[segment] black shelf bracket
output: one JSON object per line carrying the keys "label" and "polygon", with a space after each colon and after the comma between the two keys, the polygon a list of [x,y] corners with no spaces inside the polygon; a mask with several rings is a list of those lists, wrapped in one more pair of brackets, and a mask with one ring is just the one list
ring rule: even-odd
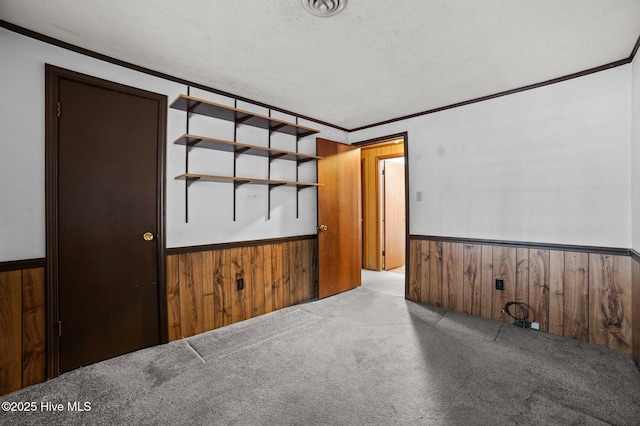
{"label": "black shelf bracket", "polygon": [[[235,126],[238,127],[238,126],[252,117],[251,115],[243,115],[245,116],[237,117],[235,120]],[[238,108],[237,107],[237,101],[234,102],[234,107]]]}
{"label": "black shelf bracket", "polygon": [[269,155],[269,160],[272,161],[282,157],[288,154],[284,153],[277,153],[275,154]]}
{"label": "black shelf bracket", "polygon": [[[233,193],[233,220],[235,223],[237,216],[237,189],[242,183],[238,182],[234,182]],[[237,131],[239,124],[248,119],[248,115],[240,118],[236,117],[234,123],[233,142],[237,142]],[[233,178],[237,177],[237,160],[238,154],[234,153],[233,170]],[[234,99],[234,108],[237,108],[237,101],[238,100]]]}
{"label": "black shelf bracket", "polygon": [[310,161],[315,160],[314,158],[302,158],[297,160],[297,165],[300,165]]}
{"label": "black shelf bracket", "polygon": [[199,138],[197,138],[192,141],[185,144],[187,147],[188,151],[189,151],[193,148],[199,143],[203,140]]}
{"label": "black shelf bracket", "polygon": [[[282,128],[287,126],[288,125],[283,123],[281,124],[280,124],[273,126],[269,128],[269,132],[272,133],[277,131]],[[271,117],[271,114],[269,114],[269,117]]]}
{"label": "black shelf bracket", "polygon": [[[185,179],[185,223],[188,223],[188,191],[190,184],[190,179]],[[186,111],[186,134],[189,134],[189,128],[190,118],[192,114],[193,110],[199,106],[200,102],[198,102]],[[185,173],[189,173],[189,152],[191,148],[188,143],[185,146]],[[190,87],[188,84],[187,89],[187,95],[190,96]]]}
{"label": "black shelf bracket", "polygon": [[[299,219],[299,194],[300,188],[298,185],[296,193],[296,219]],[[301,137],[299,133],[297,133],[296,136],[296,144],[295,151],[297,155],[299,152],[299,144]],[[297,160],[296,163],[296,183],[299,179],[299,167],[301,163],[301,160]],[[295,122],[297,126],[298,124],[298,118],[296,115]]]}
{"label": "black shelf bracket", "polygon": [[[203,103],[199,101],[196,101],[192,106],[187,109],[187,113],[190,114],[191,114]],[[188,86],[187,94],[188,96],[190,91]]]}
{"label": "black shelf bracket", "polygon": [[243,147],[234,150],[234,153],[236,157],[241,154],[242,154],[250,149],[250,147]]}

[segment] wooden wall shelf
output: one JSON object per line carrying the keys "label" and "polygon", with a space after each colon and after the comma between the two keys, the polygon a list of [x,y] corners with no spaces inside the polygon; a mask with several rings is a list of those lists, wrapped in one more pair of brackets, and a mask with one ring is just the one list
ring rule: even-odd
{"label": "wooden wall shelf", "polygon": [[[319,160],[320,156],[297,153],[297,143],[302,138],[318,133],[318,130],[297,124],[293,123],[270,117],[271,113],[269,109],[269,116],[262,115],[191,96],[188,89],[186,94],[181,94],[175,98],[169,107],[186,112],[186,133],[174,141],[174,144],[185,146],[185,173],[174,178],[185,181],[185,221],[188,222],[188,190],[191,183],[198,181],[234,183],[233,198],[233,220],[236,221],[236,189],[240,186],[246,184],[268,185],[268,195],[267,218],[270,219],[271,209],[271,189],[281,186],[292,186],[297,188],[296,195],[296,218],[299,213],[298,193],[301,189],[321,186],[313,182],[298,182],[299,166],[303,163]],[[189,151],[195,147],[234,153],[233,160],[233,176],[225,176],[189,173]],[[189,122],[192,114],[197,114],[234,123],[233,141],[189,134]],[[266,179],[240,177],[236,176],[237,162],[241,154],[263,157],[268,159],[268,175]],[[251,126],[268,130],[267,134],[268,146],[253,145],[237,142],[236,137],[239,125]],[[278,159],[296,162],[296,176],[294,181],[277,180],[271,179],[271,173],[272,161]],[[296,142],[296,152],[271,148],[271,136],[275,132],[295,136]]]}
{"label": "wooden wall shelf", "polygon": [[321,184],[310,182],[301,182],[267,179],[239,177],[211,175],[188,173],[186,173],[175,177],[176,180],[184,180],[192,182],[197,181],[217,182],[226,183],[233,183],[237,185],[248,184],[255,184],[268,185],[272,187],[283,186],[294,186],[299,188],[297,189],[302,189],[310,187],[316,187],[321,186]]}
{"label": "wooden wall shelf", "polygon": [[180,94],[169,107],[191,113],[203,115],[250,126],[268,129],[272,132],[276,132],[288,134],[296,136],[300,138],[319,132],[318,130],[274,118],[265,116],[236,108],[197,98],[188,95]]}
{"label": "wooden wall shelf", "polygon": [[267,157],[271,159],[281,159],[285,160],[296,161],[300,164],[307,161],[318,160],[322,158],[318,156],[305,154],[270,148],[229,141],[213,138],[188,134],[184,134],[174,142],[174,144],[192,147],[196,147],[223,151],[256,156]]}

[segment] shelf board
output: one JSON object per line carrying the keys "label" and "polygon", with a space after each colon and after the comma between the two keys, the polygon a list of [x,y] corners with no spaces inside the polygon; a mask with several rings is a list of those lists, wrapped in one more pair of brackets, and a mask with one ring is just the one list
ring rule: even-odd
{"label": "shelf board", "polygon": [[320,184],[311,182],[301,182],[278,180],[274,180],[254,178],[236,177],[187,173],[175,177],[176,180],[198,181],[217,182],[234,183],[237,185],[248,184],[256,184],[269,185],[273,187],[278,186],[295,186],[301,189],[308,187],[316,187],[321,186]]}
{"label": "shelf board", "polygon": [[249,155],[296,161],[299,163],[309,161],[322,159],[322,157],[311,155],[252,145],[212,138],[188,134],[184,134],[179,138],[174,141],[174,144],[188,146],[197,147]]}
{"label": "shelf board", "polygon": [[209,101],[182,94],[181,94],[171,103],[170,107],[176,109],[229,121],[266,129],[276,132],[288,134],[300,137],[308,136],[312,134],[319,133],[319,130],[277,119]]}

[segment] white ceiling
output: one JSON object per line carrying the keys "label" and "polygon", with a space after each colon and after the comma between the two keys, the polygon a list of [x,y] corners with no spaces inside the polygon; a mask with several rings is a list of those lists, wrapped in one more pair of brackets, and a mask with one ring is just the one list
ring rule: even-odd
{"label": "white ceiling", "polygon": [[549,80],[628,58],[640,34],[640,0],[351,0],[341,14],[328,18],[315,17],[303,10],[300,0],[0,0],[0,19],[74,45],[157,71],[350,129],[428,110]]}

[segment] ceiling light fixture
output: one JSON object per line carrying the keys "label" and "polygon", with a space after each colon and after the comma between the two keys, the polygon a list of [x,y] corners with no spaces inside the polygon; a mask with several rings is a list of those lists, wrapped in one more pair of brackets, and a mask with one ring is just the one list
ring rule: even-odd
{"label": "ceiling light fixture", "polygon": [[347,0],[302,0],[302,4],[306,11],[316,16],[324,17],[332,16],[342,11],[346,5]]}

